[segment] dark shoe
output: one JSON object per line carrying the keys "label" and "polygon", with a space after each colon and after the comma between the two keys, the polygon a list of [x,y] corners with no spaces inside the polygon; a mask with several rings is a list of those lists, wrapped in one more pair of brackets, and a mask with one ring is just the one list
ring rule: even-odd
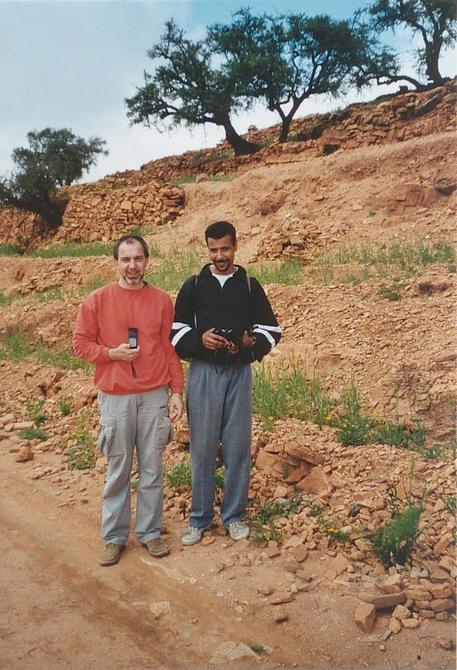
{"label": "dark shoe", "polygon": [[99,564],[103,566],[107,566],[117,564],[120,558],[122,552],[125,548],[125,545],[114,544],[112,543],[107,543],[104,548],[100,556],[99,560]]}
{"label": "dark shoe", "polygon": [[159,537],[151,540],[143,544],[147,549],[150,555],[154,557],[162,557],[169,554],[170,550],[169,546]]}

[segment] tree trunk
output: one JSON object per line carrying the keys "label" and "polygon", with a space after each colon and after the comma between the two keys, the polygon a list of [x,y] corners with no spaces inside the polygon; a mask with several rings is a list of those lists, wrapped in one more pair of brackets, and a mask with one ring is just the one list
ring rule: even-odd
{"label": "tree trunk", "polygon": [[280,134],[278,139],[279,143],[284,143],[287,139],[289,134],[292,117],[288,116],[285,116],[282,120],[282,122]]}
{"label": "tree trunk", "polygon": [[439,71],[439,57],[441,48],[441,44],[431,43],[427,43],[425,51],[426,69],[427,77],[433,84],[438,85],[442,84],[444,80]]}
{"label": "tree trunk", "polygon": [[256,152],[260,149],[260,146],[254,143],[249,142],[239,135],[233,127],[229,119],[227,117],[222,124],[225,130],[227,142],[233,147],[236,156],[243,155],[252,154]]}

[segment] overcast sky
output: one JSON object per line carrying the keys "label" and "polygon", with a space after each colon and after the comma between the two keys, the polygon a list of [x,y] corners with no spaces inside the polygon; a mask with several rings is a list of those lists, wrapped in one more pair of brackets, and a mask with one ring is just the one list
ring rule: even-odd
{"label": "overcast sky", "polygon": [[[192,131],[182,127],[164,135],[153,129],[129,125],[124,99],[133,95],[143,81],[143,70],[153,70],[145,52],[160,38],[166,21],[171,18],[193,38],[203,37],[206,26],[217,21],[228,21],[238,8],[249,6],[253,12],[305,12],[311,15],[324,12],[338,18],[348,17],[368,3],[355,0],[267,0],[42,0],[0,0],[0,176],[14,169],[10,158],[13,147],[26,145],[26,135],[29,130],[66,127],[82,137],[98,136],[106,139],[109,156],[102,159],[82,181],[90,181],[120,170],[137,169],[144,163],[156,158],[216,144],[225,137],[223,129],[211,125],[197,127]],[[359,97],[353,94],[336,101],[310,99],[301,106],[299,115],[328,111],[357,100],[365,100],[398,88],[398,86],[368,89]],[[277,115],[259,109],[233,119],[238,132],[245,132],[250,124],[265,127],[278,122]],[[395,36],[385,33],[385,40],[400,52],[405,63],[411,63],[413,46],[410,34],[400,31]],[[443,61],[442,74],[454,75],[457,67],[449,52]],[[408,64],[404,71],[414,72]]]}

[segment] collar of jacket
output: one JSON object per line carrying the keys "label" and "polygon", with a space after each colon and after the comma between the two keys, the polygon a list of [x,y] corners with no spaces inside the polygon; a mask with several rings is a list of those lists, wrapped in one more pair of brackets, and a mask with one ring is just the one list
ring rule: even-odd
{"label": "collar of jacket", "polygon": [[[246,281],[246,270],[242,266],[234,264],[235,271],[232,279],[239,281],[240,280]],[[202,269],[200,273],[200,277],[203,278],[213,277],[213,273],[211,272],[210,268],[212,264],[208,262]]]}

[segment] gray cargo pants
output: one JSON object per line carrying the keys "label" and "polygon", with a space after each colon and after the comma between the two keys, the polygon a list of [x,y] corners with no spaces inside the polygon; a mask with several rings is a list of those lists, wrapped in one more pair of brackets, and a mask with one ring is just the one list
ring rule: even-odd
{"label": "gray cargo pants", "polygon": [[168,415],[168,387],[164,387],[152,391],[136,394],[116,395],[99,392],[98,399],[100,410],[100,433],[98,445],[101,452],[108,459],[108,468],[103,497],[101,535],[104,542],[123,545],[127,542],[129,532],[131,509],[130,481],[134,448],[137,454],[139,478],[137,494],[137,506],[135,530],[138,539],[142,544],[159,537],[163,519],[163,472],[162,459],[164,449],[169,440],[170,426]]}

